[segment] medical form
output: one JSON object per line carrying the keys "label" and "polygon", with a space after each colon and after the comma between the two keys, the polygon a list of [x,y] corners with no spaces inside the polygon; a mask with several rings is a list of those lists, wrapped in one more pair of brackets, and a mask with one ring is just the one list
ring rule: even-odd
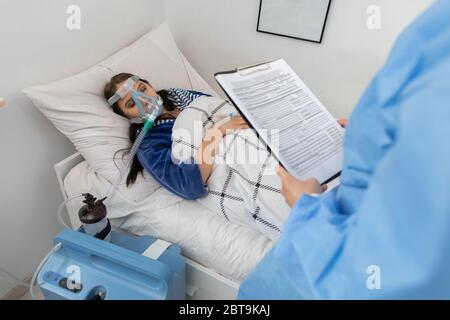
{"label": "medical form", "polygon": [[343,161],[343,137],[344,131],[334,118],[305,84],[283,59],[230,71],[215,73],[216,80],[232,102],[242,115],[257,132],[262,141],[288,172],[300,179],[316,178],[321,183],[326,183],[338,176],[341,170]]}

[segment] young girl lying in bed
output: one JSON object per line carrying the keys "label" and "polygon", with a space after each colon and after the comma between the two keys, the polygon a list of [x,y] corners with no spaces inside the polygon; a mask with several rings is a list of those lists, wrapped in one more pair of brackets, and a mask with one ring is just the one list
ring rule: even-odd
{"label": "young girl lying in bed", "polygon": [[[194,163],[187,163],[175,164],[172,159],[172,129],[176,118],[181,112],[180,108],[187,105],[186,98],[189,102],[205,94],[195,91],[169,90],[156,91],[146,80],[141,79],[135,85],[134,89],[150,96],[160,96],[163,101],[163,111],[144,139],[133,162],[126,180],[127,186],[131,185],[136,181],[137,175],[145,169],[164,187],[181,197],[188,200],[194,200],[206,196],[208,192],[206,186],[207,181],[211,173],[212,167],[212,161],[206,161],[206,152],[198,152],[200,158]],[[130,92],[111,106],[114,112],[129,119],[139,118],[140,114]],[[216,132],[205,136],[223,137],[235,130],[248,128],[248,125],[242,117],[233,117],[228,122],[217,128],[210,128]],[[105,87],[104,92],[106,99],[110,99],[129,78],[133,77],[133,74],[122,73],[113,77]],[[208,150],[208,156],[214,156],[218,145],[217,139],[204,139],[201,150]],[[129,130],[130,139],[133,144],[143,124],[132,123]],[[179,97],[178,102],[174,97]],[[180,98],[184,100],[180,104]]]}
{"label": "young girl lying in bed", "polygon": [[[223,217],[228,221],[255,229],[272,239],[277,239],[280,235],[283,225],[291,210],[281,194],[281,181],[275,170],[277,163],[265,147],[261,147],[257,136],[249,127],[242,117],[223,117],[222,121],[217,121],[219,110],[225,115],[236,110],[223,99],[211,97],[199,92],[175,89],[157,91],[146,81],[141,79],[134,84],[134,89],[154,97],[159,95],[163,101],[163,111],[152,128],[145,137],[138,151],[126,180],[127,187],[135,182],[138,174],[146,170],[165,188],[183,198],[197,201]],[[193,143],[184,141],[176,147],[186,147],[191,153],[191,161],[174,162],[174,144],[179,143],[176,134],[177,126],[183,129],[191,127],[192,123],[199,120],[203,123],[203,135]],[[129,93],[112,104],[112,111],[129,119],[137,118],[141,115],[132,97]],[[109,101],[133,75],[123,73],[113,77],[105,87],[104,94]],[[129,132],[131,143],[135,140],[143,124],[131,123]],[[261,162],[241,161],[228,161],[239,157],[247,153],[258,156]],[[308,183],[311,193],[319,193],[323,190],[316,180],[311,179]],[[223,162],[214,161],[222,158]]]}

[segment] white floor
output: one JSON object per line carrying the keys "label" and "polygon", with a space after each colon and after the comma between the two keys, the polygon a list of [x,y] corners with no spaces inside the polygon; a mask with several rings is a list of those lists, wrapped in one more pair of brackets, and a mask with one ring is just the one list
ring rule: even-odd
{"label": "white floor", "polygon": [[[43,296],[41,291],[40,291],[39,287],[35,286],[34,291],[35,297],[36,295],[37,300],[44,300],[44,296]],[[32,300],[32,298],[29,292],[29,291],[19,300]]]}

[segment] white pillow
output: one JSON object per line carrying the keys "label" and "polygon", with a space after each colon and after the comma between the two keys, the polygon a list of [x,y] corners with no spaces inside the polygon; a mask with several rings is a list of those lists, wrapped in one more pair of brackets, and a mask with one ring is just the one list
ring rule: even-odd
{"label": "white pillow", "polygon": [[[218,95],[200,76],[181,53],[174,40],[167,24],[165,22],[154,30],[145,35],[135,42],[99,64],[77,75],[55,82],[22,90],[33,102],[42,113],[54,124],[56,128],[68,137],[94,170],[111,183],[118,172],[118,168],[123,165],[121,153],[117,154],[115,161],[113,158],[117,151],[130,148],[128,133],[129,121],[121,116],[114,114],[103,96],[103,88],[113,75],[123,72],[133,73],[148,81],[158,90],[173,87],[192,89],[214,95]],[[146,171],[143,178],[139,175],[135,184],[130,188],[126,188],[123,180],[118,190],[127,200],[136,201],[141,201],[154,191],[159,185]]]}

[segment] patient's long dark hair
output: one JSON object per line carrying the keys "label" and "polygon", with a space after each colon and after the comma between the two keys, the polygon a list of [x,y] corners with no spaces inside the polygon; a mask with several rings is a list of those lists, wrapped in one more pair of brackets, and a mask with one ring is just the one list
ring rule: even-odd
{"label": "patient's long dark hair", "polygon": [[[105,85],[104,91],[104,95],[106,99],[110,98],[116,93],[119,88],[119,85],[133,76],[133,74],[125,73],[121,73],[111,78],[110,82]],[[130,171],[127,177],[126,181],[127,187],[135,183],[136,180],[139,173],[143,175],[143,167],[139,161],[137,156],[135,156],[131,165]],[[161,97],[163,101],[164,109],[170,111],[174,110],[175,108],[174,104],[169,99],[167,90],[161,90],[156,93]],[[129,136],[131,143],[134,143],[139,133],[142,128],[143,124],[132,123],[129,128]],[[124,113],[122,111],[116,102],[112,107],[112,109],[115,113],[125,117]],[[175,119],[170,115],[166,114],[160,116],[157,120],[166,119]],[[150,85],[147,80],[142,79],[140,80]],[[121,152],[126,150],[120,150],[115,153]]]}

